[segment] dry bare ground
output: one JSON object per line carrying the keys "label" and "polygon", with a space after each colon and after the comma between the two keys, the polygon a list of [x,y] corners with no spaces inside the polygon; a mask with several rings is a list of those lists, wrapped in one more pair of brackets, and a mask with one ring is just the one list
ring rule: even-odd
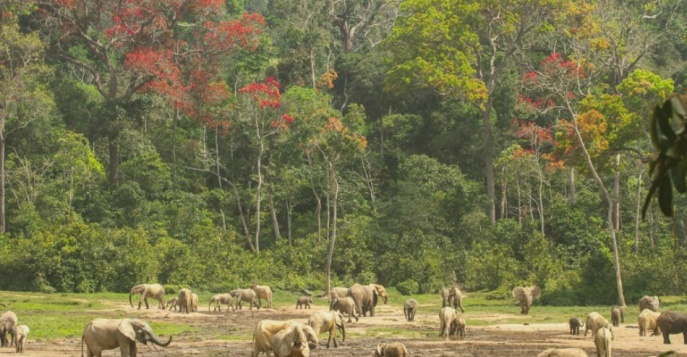
{"label": "dry bare ground", "polygon": [[[366,317],[347,325],[348,339],[338,348],[325,349],[326,334],[321,335],[320,348],[311,352],[312,356],[348,357],[353,356],[372,356],[374,348],[379,342],[397,340],[402,341],[413,356],[535,356],[544,349],[554,347],[578,347],[583,349],[591,356],[596,354],[592,338],[568,335],[567,323],[541,324],[514,324],[481,326],[477,327],[469,325],[471,321],[496,319],[502,316],[482,314],[472,317],[469,311],[465,314],[468,326],[466,338],[461,340],[448,340],[438,337],[438,307],[436,314],[417,314],[415,323],[404,320],[401,306],[382,305],[378,307],[376,317]],[[251,342],[247,339],[235,341],[210,340],[204,335],[211,331],[245,336],[250,335],[256,323],[262,319],[292,320],[304,322],[313,310],[297,310],[290,308],[250,310],[244,309],[228,313],[224,311],[220,313],[199,312],[186,315],[153,309],[138,311],[123,304],[117,309],[123,309],[132,317],[137,317],[150,321],[182,321],[195,327],[197,332],[175,336],[172,344],[158,352],[152,351],[139,343],[139,356],[145,357],[180,356],[251,356]],[[636,323],[629,322],[614,329],[613,354],[617,356],[655,356],[664,351],[675,351],[681,354],[687,353],[687,347],[682,345],[682,335],[672,335],[673,345],[664,345],[660,336],[639,337]],[[79,339],[66,339],[56,341],[44,342],[28,341],[25,356],[56,357],[81,356]],[[385,328],[405,329],[411,331],[397,337],[390,336]],[[119,349],[103,352],[103,357],[119,356]],[[1,348],[0,355],[13,354],[14,348]],[[326,302],[312,308],[325,309]]]}

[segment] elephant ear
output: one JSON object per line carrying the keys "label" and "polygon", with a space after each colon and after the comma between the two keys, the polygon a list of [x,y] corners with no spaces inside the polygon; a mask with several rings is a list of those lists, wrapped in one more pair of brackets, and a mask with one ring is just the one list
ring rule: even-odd
{"label": "elephant ear", "polygon": [[372,289],[373,299],[373,306],[376,306],[378,302],[378,294],[376,289]]}
{"label": "elephant ear", "polygon": [[525,289],[522,287],[517,287],[512,290],[512,294],[513,298],[520,300],[521,299],[525,296]]}
{"label": "elephant ear", "polygon": [[122,335],[126,336],[129,340],[134,341],[136,340],[136,333],[135,333],[133,321],[130,319],[124,319],[119,325],[118,330]]}
{"label": "elephant ear", "polygon": [[534,285],[533,284],[530,288],[533,299],[539,298],[541,295],[541,290],[538,286]]}

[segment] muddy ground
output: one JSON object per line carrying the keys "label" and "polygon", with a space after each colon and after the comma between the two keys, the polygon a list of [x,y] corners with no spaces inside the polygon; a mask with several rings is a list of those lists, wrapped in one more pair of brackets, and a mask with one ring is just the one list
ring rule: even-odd
{"label": "muddy ground", "polygon": [[[516,324],[477,326],[469,325],[479,320],[486,321],[498,319],[499,315],[487,315],[471,316],[468,312],[465,316],[467,323],[467,337],[461,340],[448,340],[438,337],[438,314],[417,314],[415,323],[404,320],[401,306],[382,305],[378,307],[376,316],[363,318],[347,325],[348,339],[337,348],[325,349],[327,334],[320,335],[320,347],[310,352],[312,356],[348,357],[353,356],[372,356],[374,348],[379,342],[396,340],[404,342],[412,356],[535,356],[546,348],[582,347],[591,357],[596,354],[592,337],[570,336],[567,323],[543,324]],[[186,315],[153,309],[137,311],[123,304],[121,308],[131,316],[151,321],[182,321],[195,327],[198,332],[175,335],[172,345],[157,352],[149,350],[146,346],[139,344],[139,356],[145,357],[180,356],[251,356],[251,343],[248,338],[257,322],[262,319],[291,320],[305,322],[312,310],[297,310],[289,308],[250,310],[245,309],[234,312],[211,313],[203,311]],[[660,336],[639,337],[636,322],[627,322],[614,330],[613,356],[655,356],[665,351],[675,351],[682,355],[687,354],[687,347],[682,343],[682,335],[672,335],[673,345],[664,345]],[[48,342],[29,340],[25,356],[56,357],[81,356],[80,341],[75,338]],[[236,341],[208,339],[205,335],[232,334],[238,336]],[[103,357],[120,356],[118,349],[103,352]],[[4,348],[0,350],[0,356],[13,353],[14,349]],[[396,328],[408,331],[398,336],[391,335]],[[314,306],[315,309],[326,309],[326,306]]]}

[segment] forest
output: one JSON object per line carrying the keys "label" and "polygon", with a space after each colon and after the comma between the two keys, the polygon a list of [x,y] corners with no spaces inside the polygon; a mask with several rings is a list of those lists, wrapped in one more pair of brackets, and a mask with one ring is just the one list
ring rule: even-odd
{"label": "forest", "polygon": [[56,292],[121,292],[146,281],[221,293],[257,282],[283,291],[376,282],[406,294],[435,292],[458,282],[466,291],[488,291],[494,299],[507,297],[514,286],[535,284],[541,287],[543,305],[633,304],[643,295],[687,294],[687,235],[684,195],[672,195],[673,217],[665,217],[654,198],[641,213],[652,182],[649,165],[658,153],[651,139],[650,117],[656,106],[684,89],[687,78],[687,3],[682,0],[0,0],[0,268],[1,290]]}

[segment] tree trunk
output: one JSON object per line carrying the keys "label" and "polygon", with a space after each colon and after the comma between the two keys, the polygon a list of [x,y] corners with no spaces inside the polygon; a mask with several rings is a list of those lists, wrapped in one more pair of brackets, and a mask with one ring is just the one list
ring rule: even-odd
{"label": "tree trunk", "polygon": [[309,178],[311,189],[316,200],[316,209],[317,231],[317,243],[321,245],[321,235],[322,231],[321,224],[321,213],[322,205],[321,200],[315,188],[314,181],[312,176],[313,170],[314,172],[312,158],[310,154],[307,154],[308,163],[310,168],[310,173]]}
{"label": "tree trunk", "polygon": [[259,254],[260,252],[259,240],[260,234],[260,229],[261,219],[260,215],[261,211],[261,191],[263,182],[262,169],[262,156],[264,152],[264,144],[263,139],[260,134],[260,126],[258,121],[256,119],[256,136],[259,141],[259,150],[256,163],[257,179],[258,180],[256,190],[256,209],[255,216],[256,226],[254,238],[255,242],[254,244],[256,253]]}
{"label": "tree trunk", "polygon": [[0,121],[0,234],[4,234],[6,231],[6,193],[5,184],[6,180],[5,161],[5,146],[4,123],[4,117]]}
{"label": "tree trunk", "polygon": [[504,178],[502,182],[501,193],[501,210],[500,215],[501,219],[505,219],[507,214],[507,181],[505,177],[505,167],[502,171]]}
{"label": "tree trunk", "polygon": [[485,164],[486,192],[489,204],[488,211],[488,215],[492,224],[496,224],[495,184],[494,180],[493,155],[494,150],[493,145],[492,130],[490,117],[491,109],[490,100],[484,103],[485,107],[482,111],[482,117],[484,129],[483,138],[483,149]]}
{"label": "tree trunk", "polygon": [[568,171],[568,179],[570,200],[569,202],[571,206],[574,206],[576,202],[576,197],[575,176],[574,169],[572,166]]}
{"label": "tree trunk", "polygon": [[277,241],[281,239],[281,238],[279,225],[276,212],[273,201],[273,197],[270,193],[269,198],[270,209],[273,227],[276,242]]}
{"label": "tree trunk", "polygon": [[635,253],[638,254],[639,252],[640,225],[641,209],[641,205],[642,197],[641,193],[642,181],[642,173],[640,170],[638,177],[637,197],[637,201],[635,219]]}
{"label": "tree trunk", "polygon": [[614,260],[616,280],[618,299],[619,306],[626,306],[624,296],[619,260],[619,255],[616,236],[616,232],[614,228],[613,219],[613,212],[614,202],[610,194],[599,175],[594,165],[590,155],[587,149],[579,129],[577,121],[577,117],[573,114],[573,127],[574,131],[584,155],[587,165],[597,184],[602,192],[603,196],[607,203],[608,210],[607,217],[607,222],[612,241],[612,245],[614,256]]}
{"label": "tree trunk", "polygon": [[333,200],[333,208],[332,210],[333,220],[331,232],[331,236],[329,240],[329,245],[327,263],[326,293],[331,290],[331,267],[333,258],[333,254],[336,240],[337,236],[337,206],[339,187],[338,181],[334,169],[330,164],[330,179],[332,188]]}
{"label": "tree trunk", "polygon": [[287,233],[289,245],[290,247],[292,244],[292,206],[291,206],[289,197],[287,195],[286,201],[287,221]]}
{"label": "tree trunk", "polygon": [[613,218],[614,228],[617,233],[620,229],[620,195],[620,154],[616,154],[616,170],[614,180],[614,193]]}
{"label": "tree trunk", "polygon": [[543,197],[542,193],[543,189],[543,180],[544,182],[543,174],[540,167],[537,161],[537,167],[539,179],[538,192],[538,207],[541,227],[540,228],[542,236],[545,236],[545,222],[543,202]]}
{"label": "tree trunk", "polygon": [[108,172],[108,179],[111,189],[117,187],[118,183],[118,176],[119,154],[119,132],[115,128],[108,136],[109,163]]}

